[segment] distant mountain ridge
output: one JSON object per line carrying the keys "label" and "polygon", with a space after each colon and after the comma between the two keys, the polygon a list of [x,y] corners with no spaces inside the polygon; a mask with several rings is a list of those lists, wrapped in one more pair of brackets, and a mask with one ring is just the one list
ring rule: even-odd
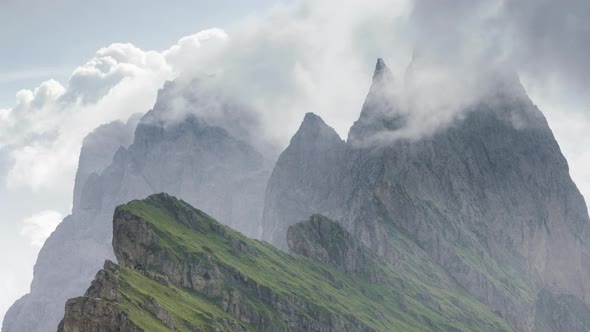
{"label": "distant mountain ridge", "polygon": [[[5,318],[3,331],[43,331],[64,319],[60,329],[71,331],[99,326],[108,331],[122,326],[129,330],[203,329],[324,331],[335,330],[389,331],[392,325],[400,330],[551,331],[590,331],[590,221],[586,204],[570,177],[568,165],[544,117],[528,97],[515,74],[490,71],[485,91],[460,111],[460,115],[425,135],[399,135],[415,124],[411,110],[392,93],[394,78],[384,61],[379,58],[365,103],[345,142],[318,115],[307,113],[300,127],[271,170],[265,143],[242,125],[251,121],[247,112],[241,118],[239,106],[209,90],[201,90],[198,80],[187,85],[166,84],[154,108],[139,121],[132,140],[125,132],[107,139],[100,134],[131,127],[120,123],[99,129],[82,153],[72,216],[67,217],[45,244],[37,261],[31,293],[15,303]],[[200,208],[247,236],[262,238],[285,252],[241,235],[171,196],[161,194],[117,208],[112,229],[114,207],[164,191]],[[209,115],[212,105],[223,110]],[[116,258],[120,265],[102,262]],[[176,300],[182,308],[169,305]]]}
{"label": "distant mountain ridge", "polygon": [[[82,295],[106,259],[114,260],[111,242],[112,236],[111,222],[114,209],[117,205],[158,192],[166,191],[207,209],[210,213],[245,233],[254,235],[258,230],[262,212],[265,186],[271,167],[267,158],[246,141],[246,133],[239,130],[237,121],[229,119],[225,127],[212,125],[195,114],[202,105],[196,96],[203,91],[199,82],[181,85],[170,82],[160,92],[155,107],[139,119],[135,116],[128,124],[114,123],[103,126],[88,136],[82,149],[76,180],[72,214],[64,219],[42,248],[36,263],[31,292],[20,299],[10,308],[4,319],[2,331],[53,331],[63,316],[63,304],[69,298]],[[210,96],[211,91],[207,91],[206,102],[224,96]],[[231,114],[210,114],[223,119]],[[238,108],[219,112],[239,112]],[[179,104],[178,99],[186,100]]]}
{"label": "distant mountain ridge", "polygon": [[[378,60],[371,88],[358,121],[351,128],[347,142],[343,142],[336,133],[317,116],[308,114],[289,145],[277,162],[267,188],[262,238],[282,248],[286,247],[285,229],[312,214],[319,213],[339,222],[352,234],[394,266],[411,257],[395,237],[402,233],[418,245],[414,253],[443,268],[451,278],[517,329],[525,331],[588,331],[590,326],[578,323],[589,313],[588,304],[590,300],[589,219],[585,202],[569,175],[567,163],[543,116],[526,95],[516,76],[500,75],[494,91],[465,110],[462,117],[444,129],[418,139],[371,140],[382,133],[390,134],[405,128],[405,113],[389,90],[392,77],[383,61]],[[560,295],[575,298],[577,318],[562,318],[563,302],[556,300]]]}

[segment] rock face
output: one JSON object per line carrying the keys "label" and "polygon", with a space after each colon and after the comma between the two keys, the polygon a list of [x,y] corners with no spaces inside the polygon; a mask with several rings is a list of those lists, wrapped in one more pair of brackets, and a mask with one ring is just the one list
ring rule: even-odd
{"label": "rock face", "polygon": [[116,209],[113,222],[113,247],[120,266],[107,261],[84,296],[69,300],[58,331],[160,331],[177,330],[200,331],[385,331],[395,330],[509,331],[510,327],[480,303],[469,297],[457,286],[450,291],[439,288],[435,282],[423,283],[400,275],[336,223],[321,216],[316,216],[291,228],[289,232],[292,245],[291,251],[304,253],[308,257],[288,255],[268,244],[250,239],[219,223],[206,214],[166,194],[157,194],[140,201],[133,201]]}
{"label": "rock face", "polygon": [[[80,154],[76,176],[73,198],[73,206],[78,209],[83,210],[89,208],[82,203],[81,198],[83,191],[85,185],[90,178],[94,178],[110,165],[116,152],[122,147],[126,148],[133,143],[135,129],[138,123],[141,118],[140,114],[133,115],[126,123],[117,121],[98,127],[84,139],[82,148]],[[90,203],[88,198],[84,203]]]}
{"label": "rock face", "polygon": [[[302,134],[309,131],[307,119],[280,158],[268,184],[263,222],[263,239],[285,248],[286,229],[308,215],[320,213],[336,220],[386,261],[403,268],[398,262],[408,255],[393,234],[400,232],[408,236],[419,248],[413,252],[443,268],[447,276],[519,330],[532,331],[539,321],[551,331],[588,331],[582,316],[575,319],[558,319],[561,323],[572,322],[572,326],[547,324],[569,303],[576,303],[577,309],[571,315],[586,312],[590,300],[589,219],[585,202],[569,175],[568,166],[542,114],[531,102],[517,81],[498,82],[498,88],[467,109],[460,118],[447,128],[418,139],[400,139],[368,145],[357,143],[384,131],[395,132],[407,124],[388,88],[392,79],[383,62],[379,60],[372,86],[359,119],[351,129],[347,143],[342,143],[336,135],[310,137]],[[322,121],[320,132],[333,132]],[[320,151],[335,151],[328,159]]]}
{"label": "rock face", "polygon": [[331,265],[346,273],[359,275],[373,282],[386,282],[387,275],[375,267],[385,264],[380,258],[354,238],[338,224],[321,215],[314,215],[306,222],[302,222],[289,227],[287,235],[287,240],[290,252],[296,254],[311,258],[321,263]]}
{"label": "rock face", "polygon": [[[307,219],[311,215],[308,211],[313,210],[321,211],[323,205],[331,201],[339,202],[340,198],[332,197],[338,194],[331,191],[341,179],[340,168],[345,150],[345,144],[334,130],[326,125],[320,117],[309,112],[305,117],[301,127],[292,139],[289,146],[276,162],[266,193],[264,222],[261,236],[266,240],[287,251],[286,238],[287,227],[294,223],[273,222],[273,220],[292,220],[296,222]],[[281,199],[275,199],[275,188],[286,189],[290,188],[294,189],[280,191]],[[315,206],[315,202],[323,204]]]}
{"label": "rock face", "polygon": [[[75,188],[72,215],[66,217],[46,242],[37,259],[31,292],[16,302],[5,316],[2,331],[53,331],[63,316],[63,305],[66,299],[81,295],[102,265],[105,259],[114,259],[111,243],[113,210],[117,205],[158,192],[167,191],[207,209],[210,213],[250,236],[257,235],[262,212],[265,188],[270,172],[267,159],[245,140],[236,138],[238,136],[246,139],[246,132],[238,130],[236,122],[229,119],[227,128],[210,124],[197,115],[203,105],[198,97],[198,85],[180,88],[173,83],[168,83],[160,93],[155,107],[139,120],[132,120],[127,124],[115,123],[98,129],[85,140],[82,150]],[[231,133],[228,129],[236,129],[236,136]],[[223,113],[220,117],[232,115]],[[77,307],[82,310],[85,304]]]}

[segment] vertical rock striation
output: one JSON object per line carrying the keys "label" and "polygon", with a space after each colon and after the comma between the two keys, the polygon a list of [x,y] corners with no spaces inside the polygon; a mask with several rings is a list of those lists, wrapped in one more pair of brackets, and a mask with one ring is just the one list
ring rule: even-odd
{"label": "vertical rock striation", "polygon": [[214,111],[200,108],[210,107],[208,98],[199,98],[199,84],[180,86],[168,82],[160,93],[155,107],[141,118],[136,128],[132,119],[129,124],[116,123],[99,128],[84,141],[76,181],[72,214],[64,219],[42,248],[37,260],[30,292],[14,304],[5,316],[2,332],[30,332],[54,330],[62,316],[66,299],[81,295],[102,265],[105,259],[114,259],[111,243],[112,235],[111,221],[114,208],[118,205],[133,199],[142,198],[157,192],[168,192],[207,209],[212,214],[248,235],[255,236],[258,232],[264,200],[264,191],[270,172],[268,160],[247,141],[246,132],[237,128],[239,121],[230,119],[230,112],[237,112],[235,104],[231,110],[225,110],[225,104],[217,104],[217,118],[210,118],[210,122],[219,123],[221,118],[228,117],[228,125],[224,127],[211,124],[198,115]]}
{"label": "vertical rock striation", "polygon": [[487,308],[470,297],[459,287],[447,291],[435,283],[424,283],[399,274],[335,222],[318,215],[289,229],[291,251],[305,256],[287,254],[266,243],[250,239],[219,223],[203,212],[166,194],[158,194],[117,207],[113,221],[113,247],[120,266],[107,261],[83,297],[69,299],[59,331],[67,332],[84,330],[111,331],[140,329],[147,331],[380,331],[422,331],[433,330],[456,331],[511,331],[510,327]]}
{"label": "vertical rock striation", "polygon": [[[572,296],[585,305],[590,301],[589,219],[585,202],[570,177],[567,164],[542,113],[534,106],[514,76],[500,75],[489,85],[494,88],[463,111],[456,121],[430,135],[415,139],[376,141],[369,140],[382,132],[389,133],[405,128],[408,112],[402,112],[390,87],[391,77],[383,62],[379,59],[371,88],[359,119],[352,127],[346,144],[336,144],[336,139],[323,137],[294,142],[283,152],[269,181],[263,223],[265,230],[276,231],[262,237],[283,248],[286,235],[285,228],[301,220],[301,216],[320,213],[338,221],[369,247],[394,265],[403,257],[399,242],[392,234],[392,227],[411,239],[428,259],[444,269],[449,277],[519,330],[532,331],[537,321],[550,314],[546,311],[536,313],[541,292],[548,292],[554,296]],[[330,145],[335,154],[324,164],[316,149]],[[320,191],[308,184],[334,176],[330,183],[323,183]],[[310,177],[294,181],[306,167],[315,170]],[[297,213],[286,207],[299,206]],[[586,326],[573,331],[584,331],[590,328]]]}

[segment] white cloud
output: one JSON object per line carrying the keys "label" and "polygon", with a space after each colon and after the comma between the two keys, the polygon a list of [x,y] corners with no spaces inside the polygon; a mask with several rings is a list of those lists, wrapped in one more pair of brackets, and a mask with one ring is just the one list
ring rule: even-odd
{"label": "white cloud", "polygon": [[79,152],[82,140],[88,133],[101,124],[120,119],[124,120],[133,113],[146,112],[154,103],[157,91],[166,79],[172,78],[172,73],[164,58],[159,52],[145,51],[128,44],[114,44],[98,51],[95,57],[74,71],[66,88],[54,80],[46,81],[33,91],[23,90],[17,93],[15,106],[11,109],[0,111],[0,148],[11,156],[13,163],[6,180],[9,188],[28,187],[34,190],[47,189],[71,192]]}
{"label": "white cloud", "polygon": [[399,18],[406,16],[410,9],[408,0],[378,0],[374,1],[346,0],[338,4],[338,10],[334,10],[334,4],[328,1],[315,1],[305,0],[286,6],[278,7],[259,16],[246,19],[227,29],[228,38],[217,46],[216,52],[205,53],[195,62],[186,62],[182,67],[184,75],[215,74],[215,83],[226,94],[260,113],[263,131],[258,133],[279,142],[283,145],[287,143],[306,112],[315,112],[320,114],[344,136],[357,116],[371,81],[371,72],[378,57],[383,56],[395,63],[400,62],[407,63],[409,55],[402,39],[398,35]]}
{"label": "white cloud", "polygon": [[34,214],[23,220],[23,224],[21,234],[27,237],[32,245],[39,248],[43,245],[45,241],[63,219],[62,214],[56,211],[48,210]]}
{"label": "white cloud", "polygon": [[97,51],[96,56],[85,64],[75,69],[69,81],[66,99],[74,100],[79,99],[84,102],[95,102],[106,95],[112,88],[121,83],[124,78],[141,76],[147,73],[160,73],[164,75],[169,74],[170,69],[167,64],[162,54],[154,51],[144,51],[130,44],[126,44],[116,43]]}
{"label": "white cloud", "polygon": [[177,43],[162,53],[166,60],[174,69],[178,75],[188,69],[192,70],[200,70],[205,71],[209,68],[202,68],[205,59],[221,51],[222,47],[226,44],[228,37],[227,33],[222,29],[214,29],[204,30],[192,35],[181,38]]}
{"label": "white cloud", "polygon": [[[587,60],[590,53],[587,17],[589,2],[585,0],[567,0],[568,5],[549,0],[506,1],[502,0],[371,0],[299,0],[238,22],[227,30],[210,29],[182,38],[163,52],[143,50],[131,44],[113,44],[97,51],[93,58],[74,70],[68,82],[46,81],[35,89],[18,91],[13,108],[0,110],[0,162],[8,157],[10,163],[6,180],[8,192],[41,191],[46,195],[72,193],[74,176],[82,139],[97,126],[115,120],[124,120],[131,114],[145,112],[153,106],[158,88],[178,75],[215,74],[222,90],[261,115],[262,130],[254,133],[286,144],[299,125],[306,111],[318,113],[344,137],[357,118],[371,81],[371,71],[378,57],[383,57],[394,73],[395,81],[402,82],[416,45],[424,41],[440,58],[435,70],[473,56],[492,61],[510,59],[520,69],[526,89],[545,114],[569,162],[572,176],[586,197],[590,196],[590,119],[587,115],[589,66]],[[436,98],[422,98],[424,109],[435,109],[445,103],[457,108],[470,101],[468,92],[457,85],[448,86],[448,74],[443,72],[442,79],[430,70],[425,72],[418,90]],[[57,212],[46,211],[27,218],[22,232],[38,247],[60,219]],[[417,120],[420,124],[435,127],[441,122],[422,111],[426,118]],[[0,81],[34,76],[39,73],[13,73]],[[535,86],[535,81],[549,81],[547,86]],[[259,123],[247,118],[238,123]],[[462,86],[470,86],[468,77]],[[218,121],[229,121],[221,115]]]}
{"label": "white cloud", "polygon": [[154,105],[158,89],[162,87],[164,81],[172,79],[186,68],[197,68],[203,57],[210,56],[220,48],[227,39],[225,32],[219,29],[210,29],[185,37],[163,52],[141,50],[133,45],[117,43],[98,50],[93,58],[74,70],[66,87],[54,80],[46,81],[33,90],[22,90],[17,93],[15,106],[11,109],[0,110],[0,151],[9,155],[13,161],[5,181],[9,189],[25,187],[37,191],[42,189],[53,191],[71,192],[80,148],[83,138],[95,128],[104,123],[116,120],[126,120],[131,114],[144,113]]}
{"label": "white cloud", "polygon": [[[335,11],[333,1],[302,0],[243,20],[226,30],[210,29],[183,38],[163,52],[142,50],[130,44],[114,44],[99,50],[94,57],[74,71],[66,86],[54,81],[45,82],[33,91],[25,90],[18,93],[15,106],[8,110],[0,110],[0,148],[8,151],[13,163],[6,181],[10,188],[27,187],[37,190],[44,189],[71,191],[77,158],[82,138],[100,124],[148,110],[153,104],[157,90],[165,80],[181,75],[187,76],[216,74],[214,83],[238,102],[259,113],[264,131],[258,133],[286,145],[306,112],[317,112],[344,137],[357,117],[370,83],[371,71],[377,57],[384,57],[398,82],[406,80],[406,69],[417,46],[424,52],[434,52],[438,57],[420,79],[430,84],[419,86],[418,91],[424,112],[419,113],[416,122],[430,131],[442,121],[430,118],[430,109],[460,109],[473,98],[473,77],[451,77],[443,69],[463,64],[465,60],[476,59],[467,72],[480,72],[476,68],[505,61],[519,65],[523,50],[515,48],[522,36],[532,33],[518,25],[510,24],[511,12],[520,13],[500,0],[490,0],[474,3],[470,1],[382,0],[371,1],[353,0],[341,1]],[[568,147],[569,136],[559,133],[568,129],[555,123],[554,128],[566,152],[574,150]],[[573,169],[589,168],[581,158],[582,166],[573,165]],[[585,127],[579,132],[586,137],[590,127]],[[447,115],[447,122],[453,119],[453,111],[449,111]],[[517,28],[527,33],[511,34]],[[577,178],[583,172],[573,170]],[[437,77],[440,68],[443,78]],[[533,62],[537,59],[527,55]],[[553,61],[556,57],[542,61]]]}

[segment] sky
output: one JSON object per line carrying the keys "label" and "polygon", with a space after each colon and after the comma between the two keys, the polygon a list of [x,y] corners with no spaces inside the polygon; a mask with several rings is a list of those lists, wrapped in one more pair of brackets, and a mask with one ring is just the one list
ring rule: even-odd
{"label": "sky", "polygon": [[228,0],[211,1],[199,0],[171,0],[164,5],[154,1],[148,2],[139,0],[86,2],[71,0],[0,0],[0,38],[2,50],[10,50],[10,52],[0,52],[0,107],[11,106],[14,102],[15,91],[25,88],[31,89],[47,79],[66,81],[73,70],[82,62],[92,57],[98,49],[116,42],[129,42],[144,49],[163,50],[180,37],[192,34],[204,29],[222,26],[273,5],[278,1],[262,0],[236,1]]}
{"label": "sky", "polygon": [[371,81],[372,70],[378,57],[384,57],[400,87],[407,83],[408,67],[417,71],[412,92],[423,102],[416,114],[428,114],[428,122],[416,132],[423,134],[448,122],[462,105],[479,93],[476,83],[488,69],[498,67],[514,69],[534,103],[544,112],[570,165],[571,175],[585,196],[590,198],[590,95],[586,93],[590,87],[590,23],[590,2],[583,0],[481,0],[362,0],[220,1],[172,1],[164,2],[117,1],[85,2],[65,0],[0,0],[0,215],[0,317],[11,303],[29,289],[35,259],[41,244],[71,208],[74,178],[82,139],[98,125],[148,111],[154,103],[157,91],[167,79],[214,75],[213,83],[257,113],[262,125],[261,136],[284,147],[307,111],[321,115],[344,138],[358,115]]}

